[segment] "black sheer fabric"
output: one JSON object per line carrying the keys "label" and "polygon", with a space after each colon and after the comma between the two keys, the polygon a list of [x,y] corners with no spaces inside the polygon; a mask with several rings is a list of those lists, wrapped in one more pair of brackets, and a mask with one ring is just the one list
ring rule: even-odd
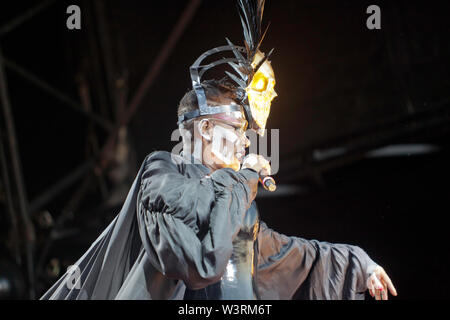
{"label": "black sheer fabric", "polygon": [[[256,207],[253,203],[257,192],[258,176],[254,170],[246,169],[236,172],[231,169],[221,169],[211,173],[203,164],[186,164],[181,157],[160,150],[146,157],[129,192],[121,211],[81,258],[75,263],[80,275],[68,271],[40,299],[183,299],[187,287],[192,291],[210,290],[220,282],[233,252],[233,243],[244,225],[247,211]],[[283,235],[268,228],[264,222],[260,222],[254,251],[257,267],[254,281],[261,299],[290,299],[295,295],[305,299],[363,299],[368,277],[376,265],[363,250],[355,246],[322,242]]]}

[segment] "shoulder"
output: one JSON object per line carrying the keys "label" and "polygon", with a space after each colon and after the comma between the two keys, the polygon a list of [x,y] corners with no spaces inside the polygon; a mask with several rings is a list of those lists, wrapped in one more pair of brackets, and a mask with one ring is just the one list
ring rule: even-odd
{"label": "shoulder", "polygon": [[159,161],[166,162],[169,164],[178,165],[182,163],[182,157],[178,155],[171,153],[167,151],[154,151],[149,154],[145,158],[144,162],[146,165],[153,162],[157,162]]}
{"label": "shoulder", "polygon": [[144,178],[150,175],[165,173],[170,172],[179,172],[179,167],[183,159],[179,156],[166,151],[154,151],[149,154],[145,158],[142,165],[143,169],[143,176]]}

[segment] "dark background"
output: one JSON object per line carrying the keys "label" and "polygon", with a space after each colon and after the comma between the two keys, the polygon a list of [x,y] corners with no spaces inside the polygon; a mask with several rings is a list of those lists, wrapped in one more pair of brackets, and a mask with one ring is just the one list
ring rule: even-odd
{"label": "dark background", "polygon": [[[357,1],[267,0],[264,22],[272,22],[261,50],[275,49],[271,59],[276,75],[278,96],[274,101],[267,127],[280,129],[280,169],[276,176],[278,191],[272,194],[260,191],[257,201],[262,219],[272,228],[284,234],[323,241],[354,244],[361,247],[388,272],[399,293],[398,299],[448,299],[448,246],[449,180],[450,24],[446,2],[428,1]],[[7,119],[2,107],[0,126],[3,155],[0,191],[0,298],[28,298],[41,296],[71,264],[78,259],[117,213],[142,160],[152,150],[172,150],[171,133],[176,127],[176,107],[183,94],[191,88],[188,68],[199,55],[208,49],[225,44],[225,36],[236,44],[242,45],[242,32],[234,1],[202,0],[162,63],[160,53],[180,17],[191,1],[92,0],[88,1],[4,1],[0,3],[0,46],[3,56],[4,82],[13,119]],[[82,30],[68,30],[66,8],[71,4],[80,5],[82,17]],[[381,9],[381,31],[366,28],[367,7],[376,3]],[[155,75],[134,113],[126,121],[133,99],[149,71]],[[24,188],[19,189],[13,163],[19,163]],[[11,151],[11,132],[17,137],[18,158]],[[109,122],[109,130],[98,123]],[[15,127],[13,131],[7,129],[11,121]],[[105,149],[111,135],[113,143]],[[103,121],[93,120],[93,113]]]}

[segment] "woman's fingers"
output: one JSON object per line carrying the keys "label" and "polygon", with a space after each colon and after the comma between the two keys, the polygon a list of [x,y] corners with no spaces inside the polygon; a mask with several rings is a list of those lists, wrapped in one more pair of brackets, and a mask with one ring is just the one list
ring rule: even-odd
{"label": "woman's fingers", "polygon": [[388,296],[387,285],[382,279],[381,281],[383,285],[383,290],[381,292],[381,296],[382,300],[388,300]]}
{"label": "woman's fingers", "polygon": [[374,274],[372,279],[374,288],[375,288],[375,294],[376,300],[381,300],[384,298],[383,294],[384,288],[382,284],[376,275]]}
{"label": "woman's fingers", "polygon": [[372,274],[368,280],[368,287],[370,295],[377,300],[388,300],[389,291],[392,295],[397,296],[397,292],[391,280],[387,274],[382,267],[378,266]]}
{"label": "woman's fingers", "polygon": [[387,287],[391,293],[392,295],[397,296],[397,292],[391,280],[385,271],[383,269],[383,272],[381,274],[382,280],[386,283]]}

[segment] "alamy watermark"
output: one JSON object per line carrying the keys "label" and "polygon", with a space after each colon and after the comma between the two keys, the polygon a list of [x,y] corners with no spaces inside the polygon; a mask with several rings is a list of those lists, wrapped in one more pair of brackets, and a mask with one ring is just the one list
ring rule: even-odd
{"label": "alamy watermark", "polygon": [[366,13],[371,15],[367,18],[366,25],[369,30],[380,29],[381,29],[381,10],[379,6],[375,5],[371,5],[367,8]]}
{"label": "alamy watermark", "polygon": [[[81,30],[81,8],[77,5],[71,5],[67,7],[66,12],[69,15],[66,21],[66,25],[69,30]],[[381,29],[381,8],[377,5],[371,5],[367,7],[366,13],[371,15],[366,19],[366,25],[369,30]]]}
{"label": "alamy watermark", "polygon": [[67,7],[66,12],[69,16],[66,21],[66,25],[69,30],[80,30],[81,28],[81,10],[79,6],[77,5],[71,5]]}
{"label": "alamy watermark", "polygon": [[81,273],[80,268],[76,265],[72,265],[67,268],[67,272],[66,285],[69,290],[76,289],[81,289]]}
{"label": "alamy watermark", "polygon": [[[270,162],[272,175],[276,174],[279,169],[279,129],[270,129],[265,131],[264,137],[259,136],[254,130],[248,130],[244,133],[249,142],[248,153],[261,155]],[[179,141],[171,150],[172,155],[179,155],[184,148],[191,149],[193,153],[183,153],[185,162],[190,163],[192,161],[197,164],[203,163],[203,145],[201,137],[198,134],[197,130],[194,130],[194,138],[190,130],[182,129],[177,129],[172,132],[171,141]],[[220,160],[226,160],[234,156],[236,152],[240,152],[240,148],[237,146],[240,138],[230,138],[229,131],[225,130],[214,130],[214,134],[211,142],[212,146],[211,150],[221,150],[224,156]],[[269,152],[269,137],[270,139],[270,155]]]}

